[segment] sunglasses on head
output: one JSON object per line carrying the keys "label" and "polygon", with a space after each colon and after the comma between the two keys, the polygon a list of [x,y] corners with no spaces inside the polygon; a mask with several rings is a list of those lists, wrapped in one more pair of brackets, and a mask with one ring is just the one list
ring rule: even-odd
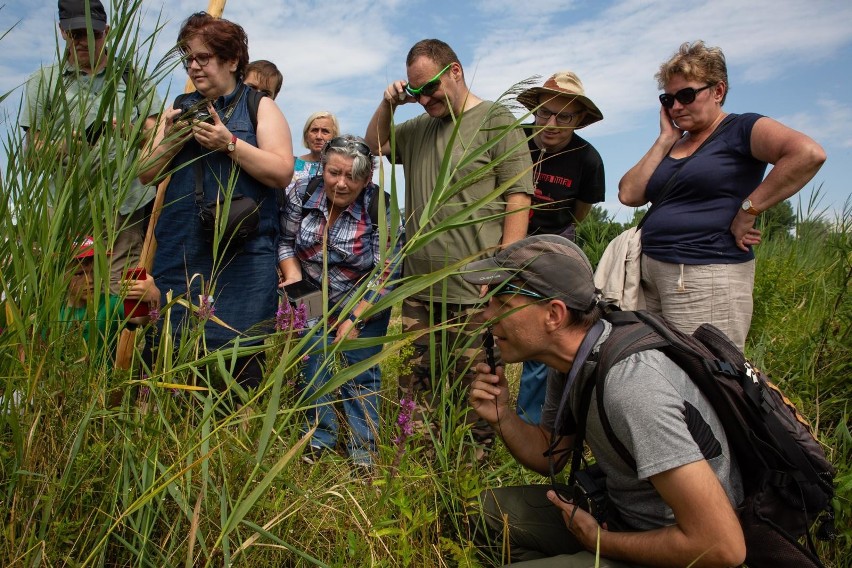
{"label": "sunglasses on head", "polygon": [[184,67],[187,71],[192,66],[193,61],[198,63],[199,67],[205,67],[210,61],[213,56],[213,54],[206,52],[201,52],[194,54],[189,55],[185,55],[181,58]]}
{"label": "sunglasses on head", "polygon": [[675,101],[679,102],[683,105],[689,104],[695,101],[696,95],[700,92],[714,86],[714,84],[710,84],[698,89],[687,87],[678,91],[674,94],[664,93],[659,95],[659,99],[663,107],[668,108],[673,108]]}
{"label": "sunglasses on head", "polygon": [[431,79],[418,88],[414,88],[409,85],[404,86],[407,94],[415,98],[422,96],[431,96],[436,92],[440,85],[440,77],[453,65],[450,63]]}
{"label": "sunglasses on head", "polygon": [[359,153],[368,158],[372,158],[372,154],[369,148],[365,143],[343,137],[335,137],[327,142],[323,150],[323,153],[327,153],[330,149],[348,149],[352,148],[356,149]]}
{"label": "sunglasses on head", "polygon": [[529,297],[535,299],[543,300],[547,298],[537,292],[523,288],[507,282],[496,284],[488,286],[489,293],[495,295],[517,295]]}

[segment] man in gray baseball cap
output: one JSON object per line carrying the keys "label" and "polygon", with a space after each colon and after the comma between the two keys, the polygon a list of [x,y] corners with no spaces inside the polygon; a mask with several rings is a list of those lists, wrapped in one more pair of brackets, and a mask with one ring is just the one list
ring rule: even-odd
{"label": "man in gray baseball cap", "polygon": [[[78,30],[85,31],[89,26],[95,32],[104,32],[107,28],[107,18],[106,13],[102,4],[99,0],[90,0],[87,2],[84,0],[59,0],[58,4],[59,18],[59,25],[60,29],[66,32],[74,30]],[[87,3],[88,5],[88,15],[87,12]]]}
{"label": "man in gray baseball cap", "polygon": [[482,550],[499,558],[508,550],[512,566],[579,568],[694,564],[699,557],[705,566],[741,565],[745,555],[744,537],[733,508],[743,500],[742,477],[731,456],[720,418],[686,373],[661,351],[652,348],[634,353],[608,369],[601,397],[614,436],[636,460],[637,470],[630,468],[612,446],[601,422],[594,390],[591,394],[584,438],[606,478],[607,512],[600,522],[572,500],[573,490],[553,480],[565,466],[579,428],[577,423],[584,385],[596,385],[592,378],[595,356],[610,337],[612,329],[595,290],[591,265],[580,249],[565,237],[537,234],[512,244],[492,257],[468,264],[462,274],[467,281],[490,288],[484,316],[491,323],[495,342],[505,363],[538,360],[550,367],[540,425],[525,422],[509,403],[509,385],[502,367],[479,363],[469,391],[470,407],[493,427],[515,459],[522,465],[551,479],[551,483],[489,489],[481,495],[482,511],[476,539]]}

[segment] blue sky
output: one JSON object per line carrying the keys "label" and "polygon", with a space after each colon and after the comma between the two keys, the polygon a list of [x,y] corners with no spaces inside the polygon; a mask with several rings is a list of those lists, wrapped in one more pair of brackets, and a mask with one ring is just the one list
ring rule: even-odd
{"label": "blue sky", "polygon": [[[606,118],[581,132],[601,153],[607,173],[607,209],[622,220],[632,213],[617,201],[617,180],[643,155],[658,134],[658,92],[652,75],[682,42],[699,39],[722,48],[727,57],[731,87],[725,108],[729,112],[759,112],[812,136],[828,151],[828,162],[800,194],[805,204],[813,187],[822,184],[821,206],[833,216],[849,197],[852,178],[852,4],[847,0],[718,0],[711,2],[639,0],[482,0],[472,1],[378,0],[318,1],[228,0],[223,16],[243,25],[249,35],[250,57],[274,60],[286,78],[278,101],[294,132],[294,153],[302,155],[301,130],[309,113],[326,109],[338,115],[343,131],[362,135],[389,81],[405,77],[404,57],[412,43],[429,36],[445,40],[457,51],[474,94],[493,99],[520,80],[568,69],[575,71]],[[15,90],[0,109],[1,128],[14,128],[22,83],[38,65],[54,61],[56,50],[56,1],[32,0],[5,5],[0,11],[0,32],[19,22],[2,41],[0,53],[0,93]],[[207,9],[207,0],[143,0],[143,29],[152,31],[159,16],[163,27],[154,46],[157,58],[173,46],[179,25],[191,12]],[[180,68],[160,91],[170,99],[185,86],[185,76]],[[420,106],[406,104],[398,113],[400,120],[418,114]]]}

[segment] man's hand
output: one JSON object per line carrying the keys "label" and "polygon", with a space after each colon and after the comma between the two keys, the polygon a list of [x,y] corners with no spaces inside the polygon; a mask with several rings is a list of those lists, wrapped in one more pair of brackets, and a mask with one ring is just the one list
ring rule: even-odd
{"label": "man's hand", "polygon": [[384,100],[389,103],[394,107],[404,104],[417,102],[417,99],[407,94],[405,88],[408,82],[401,79],[390,84],[384,93]]}
{"label": "man's hand", "polygon": [[503,367],[499,366],[493,372],[487,363],[478,363],[475,368],[476,375],[469,389],[469,400],[471,406],[478,415],[490,423],[494,424],[514,410],[508,408],[509,390]]}
{"label": "man's hand", "polygon": [[567,528],[576,538],[585,549],[591,551],[595,551],[597,547],[598,532],[606,529],[598,524],[595,518],[577,505],[572,502],[565,502],[557,496],[555,491],[552,490],[547,492],[547,497],[554,505],[560,509]]}

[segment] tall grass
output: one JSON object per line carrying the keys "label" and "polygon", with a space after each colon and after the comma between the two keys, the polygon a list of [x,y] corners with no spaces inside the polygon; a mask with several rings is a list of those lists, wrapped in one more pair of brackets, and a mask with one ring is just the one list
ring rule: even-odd
{"label": "tall grass", "polygon": [[[131,373],[112,369],[108,353],[92,353],[58,316],[67,288],[66,274],[73,237],[88,232],[108,235],[96,250],[97,286],[107,292],[107,251],[116,233],[110,215],[138,171],[138,163],[103,159],[110,142],[128,155],[141,143],[141,131],[105,132],[102,146],[79,145],[74,134],[81,128],[67,117],[38,127],[71,148],[67,161],[54,143],[37,153],[25,153],[20,131],[6,138],[5,201],[0,202],[0,287],[6,299],[0,341],[0,493],[0,566],[221,566],[489,566],[471,544],[469,519],[477,509],[477,495],[486,486],[534,481],[539,478],[516,465],[501,446],[482,464],[472,465],[469,430],[459,420],[461,388],[451,380],[452,348],[432,353],[443,370],[438,432],[407,435],[402,431],[396,381],[413,337],[403,333],[396,317],[386,338],[350,341],[332,346],[330,352],[381,341],[386,349],[363,365],[380,362],[383,370],[382,417],[375,477],[366,481],[352,476],[346,460],[333,458],[311,467],[297,459],[308,439],[302,429],[305,411],[320,396],[353,377],[362,367],[342,368],[327,386],[308,399],[297,386],[307,341],[288,330],[264,338],[265,347],[239,345],[209,354],[202,351],[204,314],[194,310],[194,323],[178,345],[162,342],[158,357],[141,375],[138,350]],[[830,234],[766,243],[758,249],[757,310],[749,350],[800,403],[841,468],[839,499],[841,539],[825,551],[834,566],[848,566],[852,441],[848,430],[849,306],[850,227],[842,225]],[[113,11],[113,28],[124,31],[111,53],[115,81],[126,64],[149,71],[153,82],[169,73],[174,61],[151,63],[146,57],[155,38],[138,36],[137,2],[125,9]],[[267,379],[256,391],[244,392],[233,380],[234,358],[268,347]],[[400,299],[428,288],[462,267],[460,263],[433,274],[406,278],[373,309],[399,308]],[[429,220],[465,182],[453,182],[454,167],[445,162],[435,194],[422,213]],[[402,256],[452,227],[471,222],[462,211],[407,238]],[[601,249],[610,230],[602,219],[589,240],[587,248]],[[380,229],[393,237],[402,219],[394,209],[391,224]],[[425,436],[436,436],[435,455],[428,454]],[[167,304],[161,312],[166,331],[172,325]],[[487,150],[471,147],[463,161]],[[130,109],[104,109],[120,117]],[[189,298],[171,298],[192,308]],[[438,335],[458,322],[432,330]],[[358,299],[340,307],[346,314]],[[487,199],[500,199],[501,186]],[[49,201],[54,186],[60,199]]]}

